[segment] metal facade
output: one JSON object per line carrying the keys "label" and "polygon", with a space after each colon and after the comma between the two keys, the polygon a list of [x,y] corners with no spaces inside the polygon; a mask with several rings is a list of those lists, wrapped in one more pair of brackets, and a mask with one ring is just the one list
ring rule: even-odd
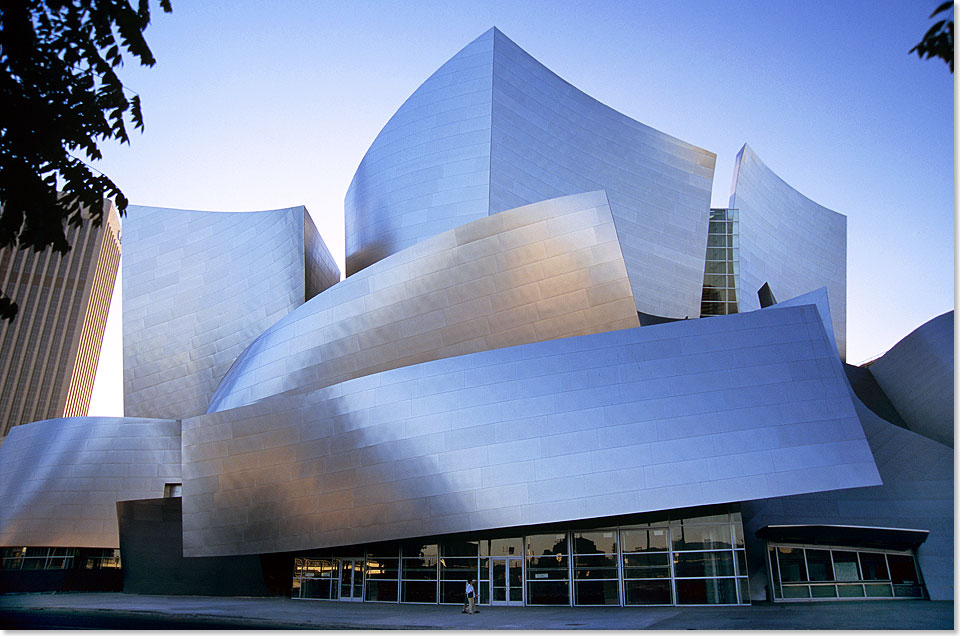
{"label": "metal facade", "polygon": [[184,554],[194,556],[272,552],[604,516],[878,484],[879,477],[846,387],[846,380],[813,305],[559,339],[472,354],[387,371],[310,392],[266,399],[256,404],[183,420]]}
{"label": "metal facade", "polygon": [[209,411],[225,410],[285,391],[314,389],[372,373],[432,360],[519,344],[640,326],[605,193],[595,192],[546,201],[471,222],[431,238],[380,261],[331,288],[283,318],[254,341],[231,368],[213,396]]}
{"label": "metal facade", "polygon": [[953,448],[954,442],[954,312],[950,311],[931,320],[917,328],[881,357],[869,364],[868,369],[911,430]]}
{"label": "metal facade", "polygon": [[132,417],[160,417],[177,419],[205,412],[216,386],[237,357],[260,333],[305,301],[308,287],[318,291],[336,283],[340,275],[317,234],[304,206],[261,212],[224,213],[130,206],[124,228],[124,244],[129,248],[123,269],[124,413]]}
{"label": "metal facade", "polygon": [[14,427],[0,448],[0,546],[65,546],[119,548],[116,503],[121,500],[163,497],[165,483],[180,483],[181,465],[180,422],[172,420],[96,417],[75,417],[40,421]]}
{"label": "metal facade", "polygon": [[617,112],[575,88],[547,69],[496,29],[491,29],[458,53],[427,80],[400,108],[371,146],[360,165],[345,199],[346,255],[348,275],[417,242],[477,218],[546,199],[602,189],[607,193],[639,312],[672,318],[699,317],[708,211],[716,155],[655,130]]}
{"label": "metal facade", "polygon": [[739,208],[740,221],[740,311],[751,311],[760,308],[757,292],[766,281],[775,296],[782,299],[792,298],[825,286],[828,292],[836,340],[841,358],[845,360],[846,344],[846,217],[815,203],[792,188],[765,165],[748,145],[744,145],[736,159],[733,191],[730,201],[730,208]]}

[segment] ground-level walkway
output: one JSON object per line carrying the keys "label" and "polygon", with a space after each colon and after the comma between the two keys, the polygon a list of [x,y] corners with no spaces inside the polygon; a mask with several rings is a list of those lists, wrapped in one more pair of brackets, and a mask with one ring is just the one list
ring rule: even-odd
{"label": "ground-level walkway", "polygon": [[482,607],[478,615],[464,615],[456,606],[329,602],[274,598],[129,595],[118,592],[0,595],[0,629],[71,627],[136,628],[182,628],[281,629],[285,628],[406,629],[666,629],[672,630],[691,629],[872,629],[954,629],[953,602],[909,601],[858,601],[805,604],[761,604],[748,607],[597,607]]}

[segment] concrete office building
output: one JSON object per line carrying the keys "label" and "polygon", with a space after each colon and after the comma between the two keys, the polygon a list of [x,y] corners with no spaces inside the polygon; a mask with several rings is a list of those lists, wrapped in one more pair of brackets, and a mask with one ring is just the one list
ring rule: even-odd
{"label": "concrete office building", "polygon": [[88,220],[81,226],[67,226],[66,233],[71,249],[65,256],[49,250],[38,252],[8,248],[0,249],[0,288],[18,302],[20,309],[14,321],[0,321],[0,441],[17,425],[44,419],[87,415],[108,312],[121,253],[119,218],[112,202],[103,204],[103,223],[97,228]]}
{"label": "concrete office building", "polygon": [[[337,283],[320,242],[297,209],[227,216],[141,208],[145,241],[125,284],[125,333],[141,344],[125,348],[126,417],[48,420],[21,426],[0,450],[0,585],[7,589],[50,586],[50,573],[119,548],[125,592],[283,595],[328,601],[462,603],[465,579],[478,578],[481,604],[684,605],[889,598],[952,598],[953,482],[951,395],[931,390],[922,404],[906,386],[952,386],[952,313],[932,321],[867,368],[844,364],[846,218],[803,197],[763,165],[748,146],[741,150],[729,209],[709,209],[715,155],[620,115],[564,82],[494,28],[464,48],[419,87],[384,127],[360,164],[346,197],[347,278]],[[931,355],[922,378],[904,377]],[[243,261],[250,252],[265,253],[260,265]]]}

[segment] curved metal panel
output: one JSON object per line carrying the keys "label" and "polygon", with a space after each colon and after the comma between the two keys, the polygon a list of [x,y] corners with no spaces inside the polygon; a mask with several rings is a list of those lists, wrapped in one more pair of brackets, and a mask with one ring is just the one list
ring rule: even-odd
{"label": "curved metal panel", "polygon": [[606,196],[602,191],[553,199],[477,220],[431,238],[391,256],[350,277],[281,319],[248,347],[230,369],[212,397],[208,412],[225,410],[289,390],[314,389],[377,372],[421,362],[524,343],[640,326]]}
{"label": "curved metal panel", "polygon": [[815,306],[804,306],[573,337],[466,355],[391,370],[306,393],[273,397],[248,406],[183,421],[184,555],[197,556],[273,552],[614,515],[880,484],[874,462],[846,387],[840,363],[828,341]]}
{"label": "curved metal panel", "polygon": [[554,74],[500,32],[495,30],[490,191],[490,213],[543,199],[602,188],[608,195],[638,311],[668,318],[699,318],[702,292],[710,199],[716,155],[636,121],[599,102]]}
{"label": "curved metal panel", "polygon": [[180,483],[180,422],[172,420],[96,417],[75,417],[40,421],[14,427],[0,448],[0,546],[51,546],[119,548],[116,503],[123,500],[162,497],[165,483]]}
{"label": "curved metal panel", "polygon": [[[944,445],[883,420],[854,397],[854,404],[883,483],[871,487],[801,495],[743,503],[744,533],[751,538],[757,529],[770,524],[836,524],[930,530],[929,538],[916,550],[925,585],[933,600],[954,599],[954,480],[953,451]],[[751,574],[751,594],[756,598],[764,598],[767,583],[764,545],[748,541],[749,570]]]}
{"label": "curved metal panel", "polygon": [[203,413],[220,379],[244,348],[273,323],[303,303],[308,290],[319,290],[336,282],[340,275],[303,207],[260,212],[226,213],[131,206],[124,222],[123,307],[124,409],[127,416],[178,418]]}
{"label": "curved metal panel", "polygon": [[766,281],[780,298],[791,298],[825,286],[828,292],[833,328],[841,358],[845,359],[846,341],[846,217],[812,201],[795,190],[762,163],[750,147],[745,144],[736,158],[734,187],[729,207],[739,208],[740,238],[740,293],[741,311],[760,309],[757,292]]}
{"label": "curved metal panel", "polygon": [[404,103],[383,128],[364,156],[352,180],[345,198],[346,273],[348,277],[377,261],[427,238],[488,214],[493,30],[489,30],[466,46],[425,81]]}
{"label": "curved metal panel", "polygon": [[953,448],[954,438],[954,312],[950,311],[935,318],[922,325],[908,335],[882,356],[868,365],[868,369],[911,430]]}
{"label": "curved metal panel", "polygon": [[671,318],[699,317],[709,207],[715,155],[630,119],[581,92],[543,66],[497,30],[491,29],[455,56],[422,85],[387,124],[362,161],[346,198],[347,274],[351,274],[392,253],[475,218],[551,198],[602,189],[607,192],[638,311]]}

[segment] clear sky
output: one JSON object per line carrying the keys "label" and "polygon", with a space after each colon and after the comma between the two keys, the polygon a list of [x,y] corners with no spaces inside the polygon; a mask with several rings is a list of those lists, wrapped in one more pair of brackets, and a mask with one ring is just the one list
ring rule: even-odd
{"label": "clear sky", "polygon": [[[97,167],[110,175],[134,204],[205,210],[246,211],[306,205],[332,254],[343,269],[343,197],[362,156],[390,116],[429,75],[466,44],[494,25],[566,81],[624,114],[718,155],[711,203],[718,208],[728,204],[735,155],[746,141],[772,170],[807,197],[848,217],[847,360],[855,364],[882,354],[908,332],[954,306],[954,84],[946,64],[907,54],[933,22],[927,18],[940,0],[798,1],[788,0],[472,1],[174,0],[174,13],[164,15],[157,5],[146,37],[158,61],[152,69],[140,69],[131,58],[120,76],[141,95],[146,125],[144,134],[133,134],[131,146],[108,145]],[[90,415],[122,414],[120,298],[115,292]]]}

